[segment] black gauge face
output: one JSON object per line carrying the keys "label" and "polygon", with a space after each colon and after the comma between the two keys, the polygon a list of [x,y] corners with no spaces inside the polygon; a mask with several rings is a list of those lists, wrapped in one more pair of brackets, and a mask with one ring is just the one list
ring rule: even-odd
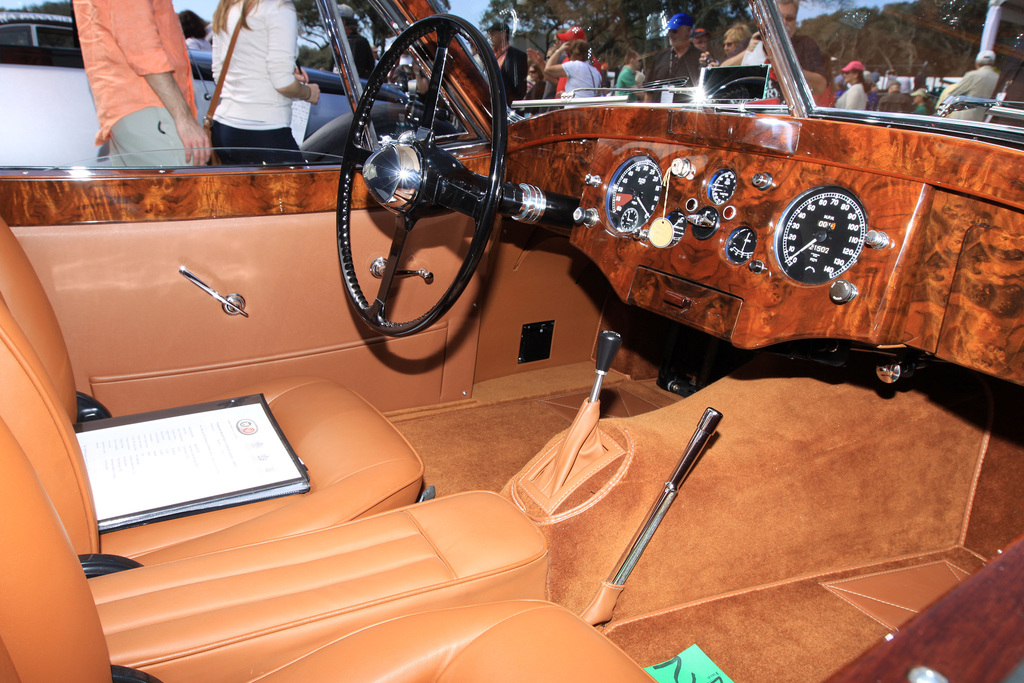
{"label": "black gauge face", "polygon": [[623,163],[615,172],[609,185],[606,209],[610,225],[617,231],[627,233],[635,233],[646,224],[652,215],[661,197],[662,187],[662,173],[658,163],[648,156],[635,156]]}
{"label": "black gauge face", "polygon": [[669,213],[663,218],[659,218],[654,220],[648,233],[648,240],[654,247],[663,248],[676,244],[685,234],[687,221],[685,212],[676,210]]}
{"label": "black gauge face", "polygon": [[713,236],[717,230],[720,224],[720,219],[718,211],[713,207],[704,207],[687,217],[688,222],[692,225],[692,234],[699,240],[706,240]]}
{"label": "black gauge face", "polygon": [[726,255],[728,260],[733,263],[740,264],[744,263],[752,257],[757,244],[757,235],[751,228],[743,226],[736,229],[731,233],[726,243]]}
{"label": "black gauge face", "polygon": [[710,201],[716,205],[720,205],[725,203],[731,199],[737,187],[737,175],[732,169],[724,168],[715,172],[708,181],[707,188],[707,195]]}
{"label": "black gauge face", "polygon": [[784,273],[796,281],[811,285],[827,283],[849,269],[857,260],[862,250],[868,228],[865,210],[857,198],[846,189],[836,186],[821,186],[802,193],[784,210],[775,233],[775,255]]}

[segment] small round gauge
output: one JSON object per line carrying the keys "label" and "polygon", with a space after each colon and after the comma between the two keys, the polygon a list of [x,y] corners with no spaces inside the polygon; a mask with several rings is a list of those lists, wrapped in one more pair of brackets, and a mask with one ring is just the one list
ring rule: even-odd
{"label": "small round gauge", "polygon": [[775,256],[784,273],[798,282],[811,285],[827,283],[849,269],[857,260],[864,245],[868,228],[865,208],[849,190],[838,186],[819,186],[804,192],[789,204],[783,212],[777,225],[774,240]]}
{"label": "small round gauge", "polygon": [[726,242],[726,255],[728,260],[733,263],[742,264],[746,262],[753,256],[757,243],[757,235],[750,227],[742,226],[732,231]]}
{"label": "small round gauge", "polygon": [[707,184],[707,195],[710,201],[716,205],[722,205],[731,199],[736,189],[738,180],[736,172],[728,168],[724,168],[717,171],[712,175]]}
{"label": "small round gauge", "polygon": [[687,217],[688,222],[692,225],[692,234],[699,240],[706,240],[712,237],[717,230],[720,224],[720,219],[718,211],[713,207],[704,207]]}
{"label": "small round gauge", "polygon": [[687,221],[685,212],[676,210],[669,213],[666,217],[655,219],[648,233],[648,239],[653,246],[663,248],[674,245],[684,236]]}
{"label": "small round gauge", "polygon": [[651,217],[661,196],[662,188],[662,172],[657,162],[649,156],[634,156],[623,163],[615,172],[609,185],[606,208],[610,225],[619,232],[634,233],[646,224]]}

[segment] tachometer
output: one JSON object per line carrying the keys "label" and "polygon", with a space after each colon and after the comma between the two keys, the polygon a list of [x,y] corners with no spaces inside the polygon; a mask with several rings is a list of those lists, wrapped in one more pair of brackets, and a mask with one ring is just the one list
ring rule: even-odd
{"label": "tachometer", "polygon": [[609,185],[606,207],[609,223],[615,230],[625,233],[635,233],[646,224],[651,217],[661,197],[662,187],[662,172],[657,162],[649,156],[634,156],[623,163],[615,172]]}
{"label": "tachometer", "polygon": [[868,228],[865,208],[850,191],[838,186],[820,186],[802,193],[783,211],[776,229],[774,242],[776,259],[784,273],[798,282],[813,285],[827,283],[849,269],[857,260],[863,248]]}
{"label": "tachometer", "polygon": [[724,168],[715,172],[708,181],[707,188],[707,195],[711,202],[717,205],[722,205],[731,199],[737,187],[737,176],[734,170]]}

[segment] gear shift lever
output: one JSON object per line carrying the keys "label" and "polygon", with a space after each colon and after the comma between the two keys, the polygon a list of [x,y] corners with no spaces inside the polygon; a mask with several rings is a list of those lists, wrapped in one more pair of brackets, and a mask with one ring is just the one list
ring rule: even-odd
{"label": "gear shift lever", "polygon": [[598,346],[596,358],[596,377],[589,398],[590,403],[598,402],[603,379],[607,373],[615,356],[621,345],[621,337],[617,332],[606,330],[600,333],[598,340]]}
{"label": "gear shift lever", "polygon": [[617,332],[607,330],[600,333],[598,340],[596,375],[589,398],[584,401],[560,447],[546,467],[536,478],[534,482],[540,492],[549,498],[554,498],[559,489],[569,480],[574,470],[579,471],[605,453],[597,427],[600,416],[600,402],[599,397],[603,381],[621,344],[621,337]]}

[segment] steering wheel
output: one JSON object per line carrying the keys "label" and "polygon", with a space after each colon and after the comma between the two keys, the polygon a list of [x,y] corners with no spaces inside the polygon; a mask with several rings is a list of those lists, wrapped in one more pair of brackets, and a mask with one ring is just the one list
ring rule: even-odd
{"label": "steering wheel", "polygon": [[[407,336],[428,327],[450,309],[468,284],[484,252],[494,224],[505,170],[507,139],[505,92],[497,61],[486,39],[475,27],[457,16],[435,15],[412,24],[384,54],[369,77],[348,134],[341,164],[337,209],[337,236],[340,263],[346,294],[362,320],[375,331],[390,336]],[[400,264],[406,239],[415,228],[418,219],[439,207],[471,217],[475,223],[469,249],[451,284],[425,313],[409,321],[394,321],[388,317],[387,298]],[[490,87],[490,109],[492,113],[489,172],[486,178],[469,170],[452,155],[436,145],[433,131],[445,72],[449,65],[452,43],[458,35],[470,41],[482,59]],[[417,129],[403,132],[396,140],[386,136],[378,140],[375,151],[363,146],[374,99],[404,52],[431,34],[436,37],[429,84]],[[350,211],[354,177],[361,165],[363,179],[375,200],[396,216],[396,228],[374,301],[368,301],[359,284],[352,256]]]}

